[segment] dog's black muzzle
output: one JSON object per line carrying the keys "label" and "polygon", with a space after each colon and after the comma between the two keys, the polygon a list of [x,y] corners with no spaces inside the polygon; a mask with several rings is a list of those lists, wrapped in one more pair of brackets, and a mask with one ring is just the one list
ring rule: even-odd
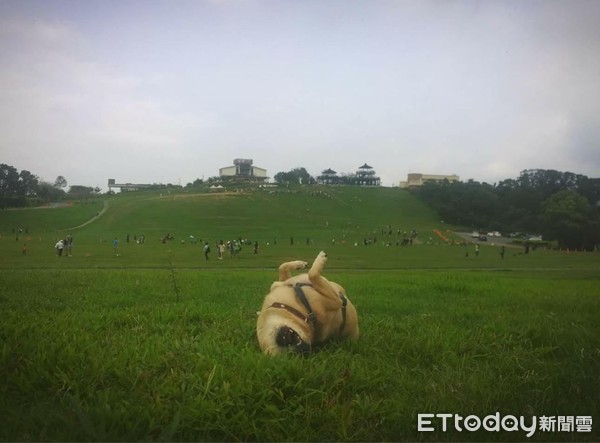
{"label": "dog's black muzzle", "polygon": [[309,354],[311,351],[311,344],[303,340],[295,330],[286,326],[281,326],[278,331],[276,338],[276,342],[278,346],[292,349],[300,354],[305,355]]}

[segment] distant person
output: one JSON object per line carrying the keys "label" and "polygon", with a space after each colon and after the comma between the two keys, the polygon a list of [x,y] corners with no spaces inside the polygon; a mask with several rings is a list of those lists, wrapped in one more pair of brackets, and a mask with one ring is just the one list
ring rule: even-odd
{"label": "distant person", "polygon": [[505,250],[505,246],[503,245],[500,250],[500,255],[502,260],[504,260]]}
{"label": "distant person", "polygon": [[69,234],[66,239],[67,256],[72,257],[73,239],[72,235],[70,234]]}
{"label": "distant person", "polygon": [[254,255],[257,255],[258,254],[259,246],[258,242],[256,240],[254,243]]}
{"label": "distant person", "polygon": [[113,251],[115,251],[116,252],[118,248],[118,243],[119,243],[117,238],[115,237],[113,240]]}
{"label": "distant person", "polygon": [[225,251],[226,247],[223,241],[224,240],[221,240],[218,245],[218,259],[221,260],[223,259],[223,255]]}
{"label": "distant person", "polygon": [[476,258],[479,254],[480,247],[477,243],[475,246],[475,252]]}
{"label": "distant person", "polygon": [[205,260],[207,261],[209,260],[209,256],[210,252],[211,252],[209,243],[207,242],[205,242],[204,247],[204,252]]}
{"label": "distant person", "polygon": [[63,252],[64,246],[63,240],[58,240],[56,244],[55,243],[55,248],[57,252],[57,256],[61,257]]}
{"label": "distant person", "polygon": [[22,250],[22,255],[27,255],[27,244],[24,244]]}

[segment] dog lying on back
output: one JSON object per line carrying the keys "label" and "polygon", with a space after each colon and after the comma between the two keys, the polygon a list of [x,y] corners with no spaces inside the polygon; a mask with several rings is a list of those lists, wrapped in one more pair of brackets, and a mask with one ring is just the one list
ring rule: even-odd
{"label": "dog lying on back", "polygon": [[261,350],[267,355],[275,355],[287,352],[310,353],[314,347],[334,338],[345,338],[358,339],[359,333],[357,314],[356,309],[346,296],[344,290],[339,284],[330,281],[321,275],[328,257],[324,252],[320,252],[308,272],[292,277],[291,271],[306,268],[308,263],[301,261],[292,261],[281,264],[279,268],[279,280],[271,285],[270,292],[265,298],[257,322],[257,336]]}

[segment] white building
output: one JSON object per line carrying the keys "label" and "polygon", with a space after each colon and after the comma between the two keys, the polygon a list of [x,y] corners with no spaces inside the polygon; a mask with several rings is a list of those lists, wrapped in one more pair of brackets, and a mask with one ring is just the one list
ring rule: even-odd
{"label": "white building", "polygon": [[438,183],[446,181],[451,182],[459,182],[459,176],[454,174],[452,175],[439,175],[416,173],[409,173],[407,176],[407,181],[400,181],[400,187],[402,188],[417,187],[421,186],[427,182],[438,182]]}
{"label": "white building", "polygon": [[222,180],[231,181],[246,181],[263,182],[268,179],[267,170],[253,165],[253,159],[238,159],[233,160],[234,165],[220,168],[219,171],[219,175]]}

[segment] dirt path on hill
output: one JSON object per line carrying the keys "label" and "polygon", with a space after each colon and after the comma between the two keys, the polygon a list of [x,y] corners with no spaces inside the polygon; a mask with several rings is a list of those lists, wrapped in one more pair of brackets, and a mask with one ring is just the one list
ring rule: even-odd
{"label": "dirt path on hill", "polygon": [[63,231],[74,230],[84,227],[97,220],[104,215],[107,211],[109,207],[108,201],[106,199],[103,203],[103,208],[93,217],[84,223],[78,226],[64,229],[62,229]]}

